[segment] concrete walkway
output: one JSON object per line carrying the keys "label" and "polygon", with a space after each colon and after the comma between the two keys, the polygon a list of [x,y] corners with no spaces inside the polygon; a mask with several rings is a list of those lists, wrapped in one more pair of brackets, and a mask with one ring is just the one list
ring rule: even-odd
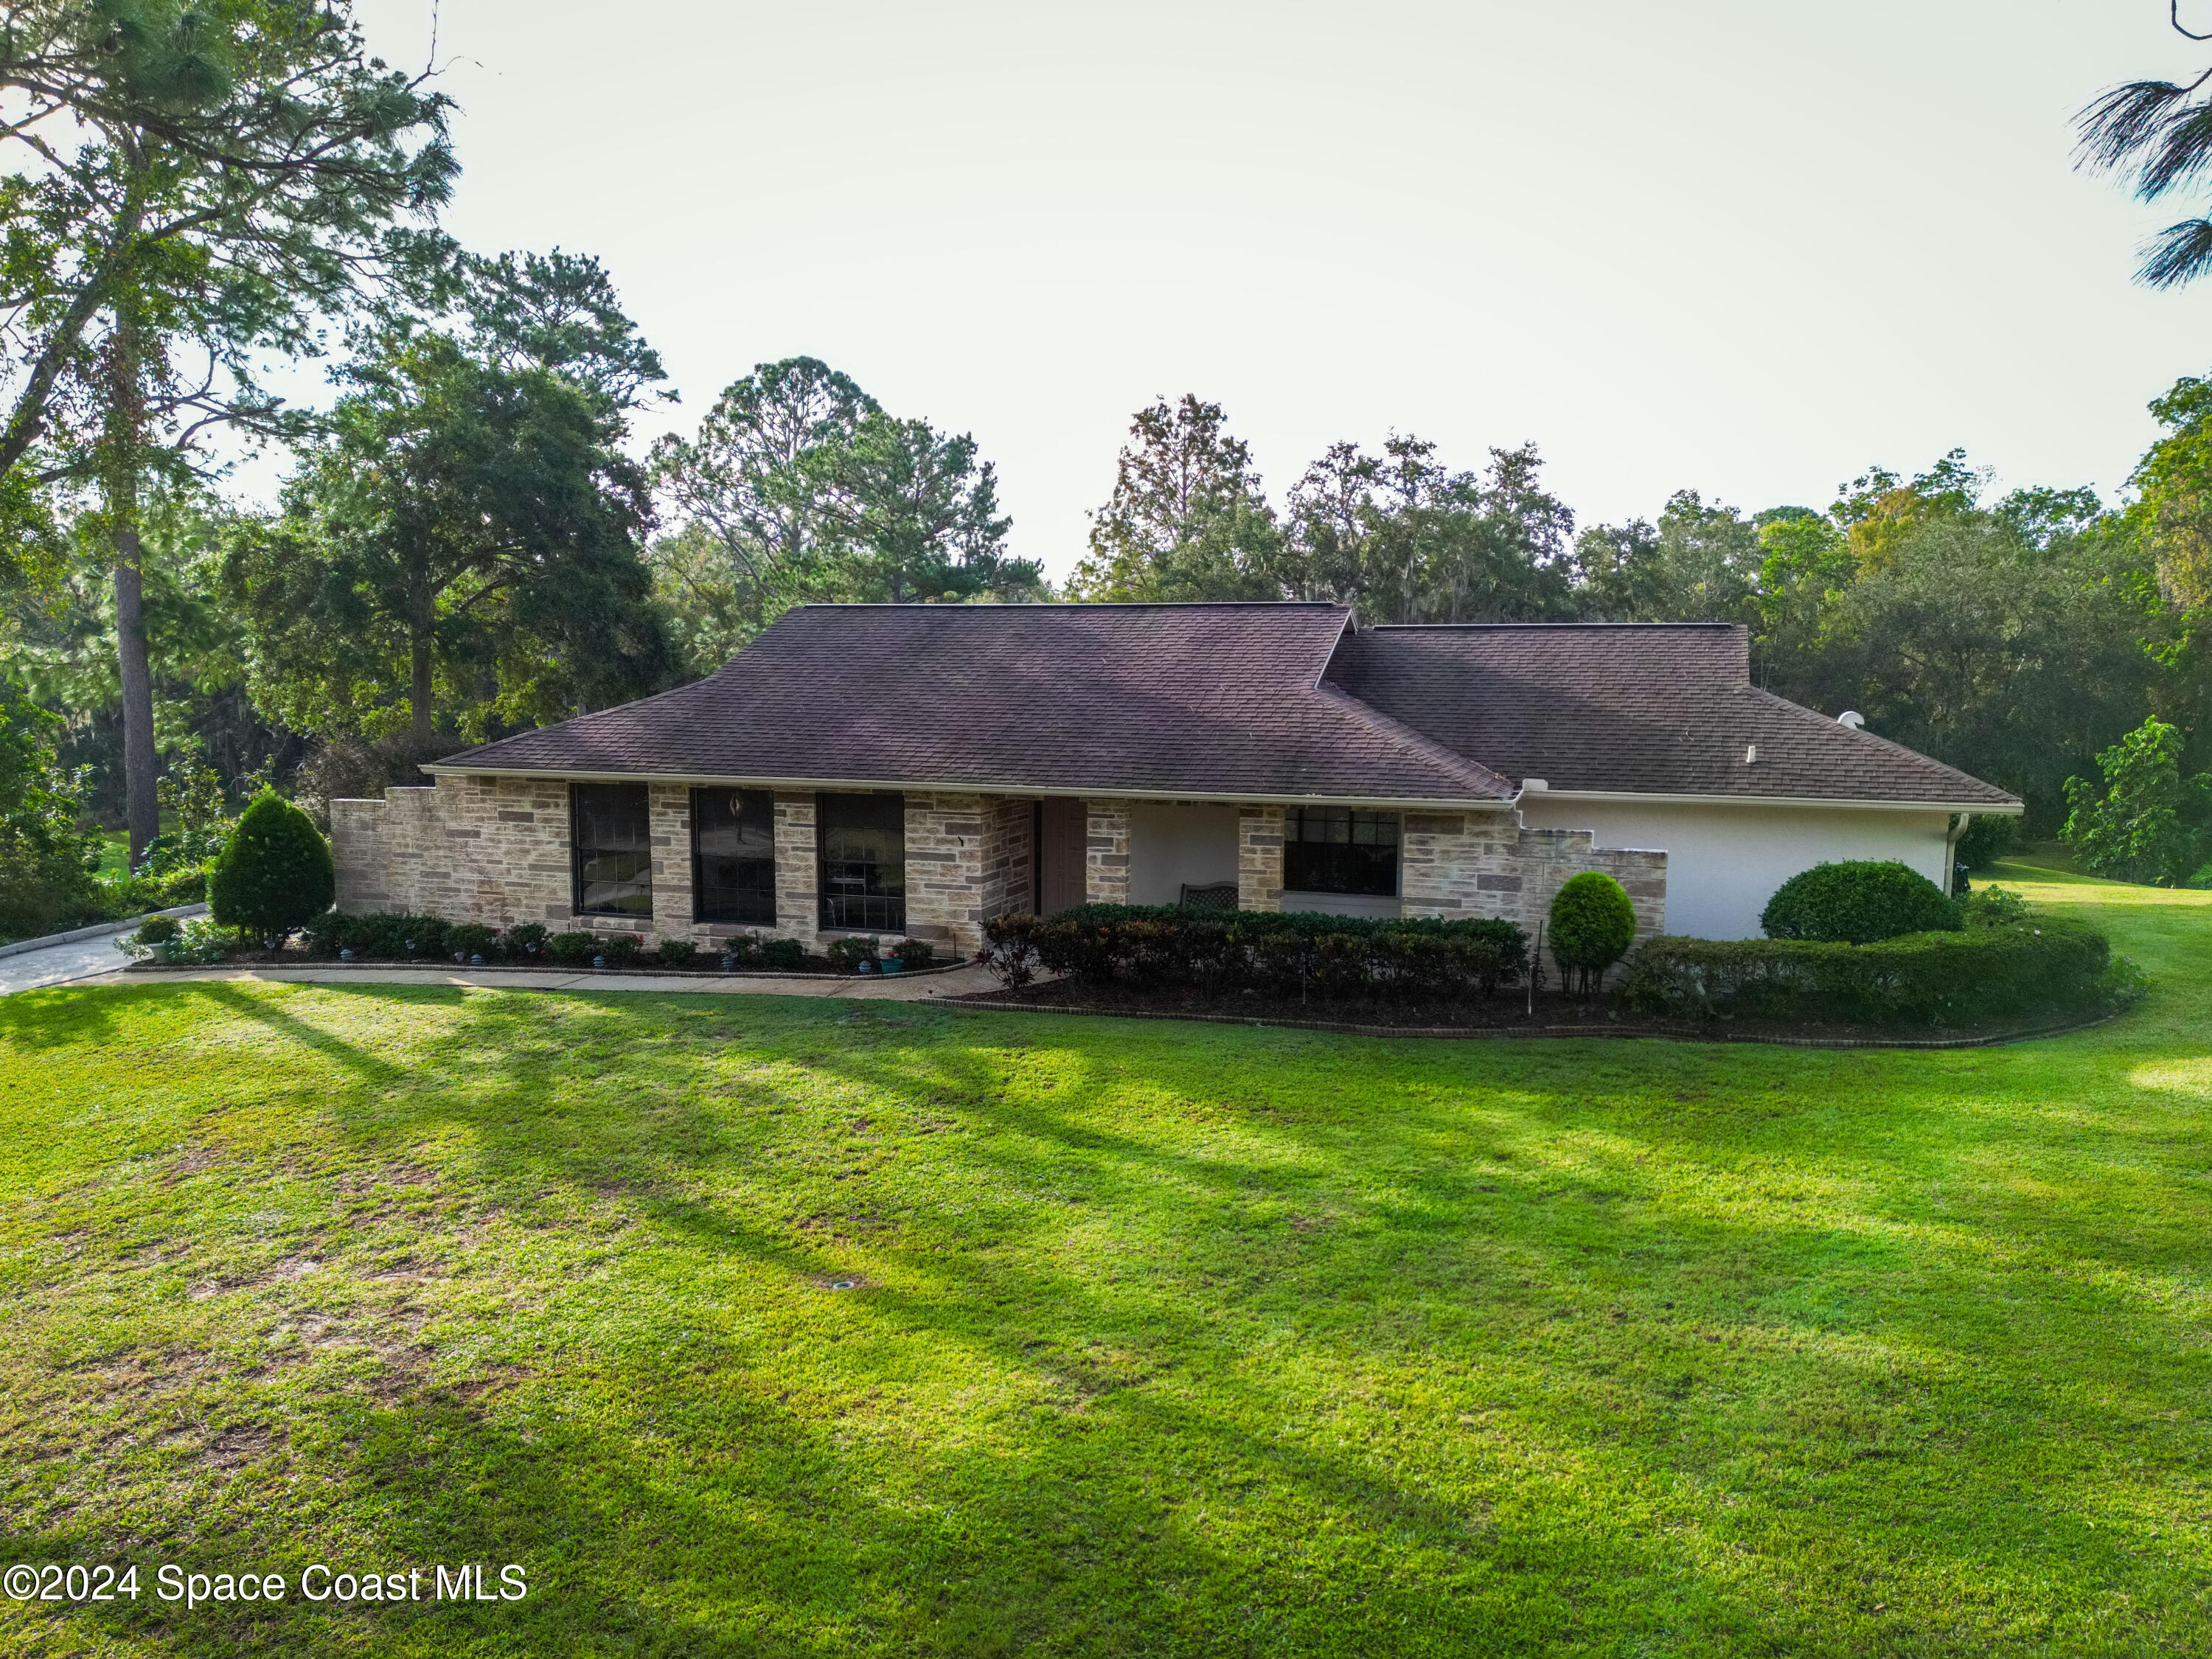
{"label": "concrete walkway", "polygon": [[127,959],[115,948],[114,940],[135,931],[135,922],[90,939],[75,939],[0,958],[0,994],[111,975],[125,965]]}
{"label": "concrete walkway", "polygon": [[[428,985],[503,990],[555,990],[670,994],[770,994],[859,1000],[920,1001],[997,988],[997,978],[980,964],[909,979],[903,975],[844,977],[686,976],[554,970],[471,972],[465,969],[404,968],[264,965],[246,963],[191,969],[119,971],[123,959],[106,939],[0,960],[0,994],[40,986],[216,981],[370,985]],[[17,982],[9,969],[21,971],[51,955],[94,945],[106,952],[106,960],[74,973],[56,969],[52,976]]]}

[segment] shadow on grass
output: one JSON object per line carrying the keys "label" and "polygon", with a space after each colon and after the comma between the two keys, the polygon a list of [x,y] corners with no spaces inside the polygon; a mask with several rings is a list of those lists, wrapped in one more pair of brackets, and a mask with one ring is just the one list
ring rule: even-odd
{"label": "shadow on grass", "polygon": [[[2205,1216],[2193,1126],[2128,1069],[2203,1057],[2184,1033],[2124,1049],[2081,1041],[1973,1056],[1827,1055],[1663,1043],[1469,1049],[1121,1022],[881,1013],[802,1001],[699,1009],[683,998],[477,999],[435,1054],[394,1066],[317,1024],[314,1005],[219,988],[246,1018],[345,1067],[359,1086],[315,1103],[337,1133],[395,1160],[436,1133],[461,1136],[450,1180],[479,1182],[548,1249],[580,1215],[632,1225],[639,1243],[597,1300],[573,1297],[572,1346],[483,1400],[322,1401],[301,1455],[337,1483],[346,1529],[409,1561],[523,1559],[545,1595],[514,1608],[372,1614],[321,1632],[377,1653],[1461,1652],[1573,1646],[1844,1652],[1991,1645],[2057,1581],[2087,1600],[2184,1593],[2134,1559],[2145,1526],[2096,1512],[2116,1459],[2142,1492],[2193,1481],[2206,1448],[2185,1415],[2203,1322],[2193,1304],[2113,1277],[2185,1274]],[[258,1632],[167,1625],[169,1650],[210,1656]],[[618,1342],[603,1322],[628,1297],[644,1306]],[[841,1295],[819,1282],[849,1267],[869,1282]]]}

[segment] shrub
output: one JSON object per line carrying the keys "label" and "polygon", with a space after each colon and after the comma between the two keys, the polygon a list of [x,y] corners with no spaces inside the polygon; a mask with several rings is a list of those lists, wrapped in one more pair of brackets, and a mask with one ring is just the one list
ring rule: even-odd
{"label": "shrub", "polygon": [[1991,886],[1972,891],[1959,903],[1962,920],[1966,927],[1987,927],[2027,921],[2033,909],[2021,894],[2000,887]]}
{"label": "shrub", "polygon": [[2048,918],[1955,931],[1926,933],[1867,944],[1779,939],[1716,941],[1668,937],[1650,939],[1635,953],[1625,988],[1626,1000],[1640,1011],[1667,1015],[1739,1016],[1797,1021],[1951,1025],[2057,1011],[2086,1011],[2112,1005],[2130,975],[2114,966],[2105,936],[2077,921]]}
{"label": "shrub", "polygon": [[1043,919],[1007,916],[986,925],[986,958],[1011,986],[1041,967],[1081,981],[1193,989],[1209,996],[1225,989],[1267,990],[1278,994],[1425,1000],[1486,993],[1528,966],[1525,937],[1515,923],[1497,920],[1361,919],[1307,913],[1194,912],[1173,907],[1085,905]]}
{"label": "shrub", "polygon": [[659,942],[657,953],[662,967],[675,969],[682,969],[692,967],[698,954],[698,946],[695,942],[686,939],[668,939]]}
{"label": "shrub", "polygon": [[566,966],[587,966],[599,951],[599,936],[586,931],[571,931],[550,934],[546,942],[547,950],[556,962]]}
{"label": "shrub", "polygon": [[1636,921],[1632,902],[1618,880],[1600,872],[1583,872],[1570,878],[1553,896],[1548,915],[1548,941],[1564,980],[1586,996],[1595,990],[1606,972],[1634,944]]}
{"label": "shrub", "polygon": [[169,945],[168,955],[171,963],[208,964],[227,961],[235,944],[233,930],[204,916],[185,919]]}
{"label": "shrub", "polygon": [[759,955],[763,966],[781,971],[794,971],[803,968],[805,960],[804,950],[799,940],[787,939],[769,939],[762,942],[759,948]]}
{"label": "shrub", "polygon": [[1858,860],[1822,864],[1788,879],[1772,896],[1761,915],[1762,929],[1770,939],[1865,944],[1918,933],[1958,930],[1962,924],[1956,903],[1933,883],[1899,861]]}
{"label": "shrub", "polygon": [[142,945],[152,945],[169,942],[176,939],[180,932],[177,918],[161,915],[155,915],[147,916],[137,930],[136,939]]}
{"label": "shrub", "polygon": [[498,940],[499,947],[504,954],[513,958],[527,960],[544,954],[550,931],[543,923],[526,922],[514,925],[507,928]]}
{"label": "shrub", "polygon": [[635,964],[643,951],[643,936],[635,933],[611,933],[596,936],[598,948],[592,957],[604,959],[610,969],[617,969]]}
{"label": "shrub", "polygon": [[907,969],[913,969],[926,967],[933,961],[936,949],[931,942],[905,937],[898,942],[885,954],[900,961]]}
{"label": "shrub", "polygon": [[2019,817],[1978,814],[1973,817],[1954,847],[1954,865],[1964,872],[1987,869],[2018,844],[2021,821]]}
{"label": "shrub", "polygon": [[1032,982],[1040,963],[1032,936],[1038,922],[1032,914],[1002,915],[986,921],[983,926],[984,944],[975,960],[988,968],[1009,989],[1020,989]]}
{"label": "shrub", "polygon": [[495,929],[473,923],[452,924],[446,930],[443,946],[458,960],[465,962],[469,957],[490,954],[497,936]]}
{"label": "shrub", "polygon": [[331,908],[334,896],[334,871],[329,846],[306,814],[273,793],[264,793],[247,807],[215,864],[208,884],[211,916],[221,926],[252,930],[271,951],[280,948],[290,934]]}
{"label": "shrub", "polygon": [[720,959],[727,959],[732,970],[757,967],[760,963],[762,942],[757,934],[742,933],[732,936],[720,942],[714,953],[717,956],[719,967]]}
{"label": "shrub", "polygon": [[858,972],[862,963],[872,963],[879,954],[880,939],[873,936],[847,936],[830,940],[825,947],[825,954],[837,972],[849,974]]}

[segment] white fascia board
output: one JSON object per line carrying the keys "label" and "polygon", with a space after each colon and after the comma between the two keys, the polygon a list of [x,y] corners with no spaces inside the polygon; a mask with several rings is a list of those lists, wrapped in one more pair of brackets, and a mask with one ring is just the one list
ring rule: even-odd
{"label": "white fascia board", "polygon": [[430,763],[419,769],[430,775],[509,777],[567,781],[653,783],[831,793],[919,792],[996,795],[1022,799],[1139,799],[1203,804],[1341,805],[1414,811],[1508,811],[1517,803],[1515,799],[1407,799],[1361,795],[1249,793],[1210,791],[1139,789],[1104,786],[1088,788],[1049,788],[1024,784],[919,781],[879,781],[850,779],[772,778],[628,772],[597,772],[553,769],[481,768]]}
{"label": "white fascia board", "polygon": [[1894,801],[1846,798],[1812,798],[1607,791],[1589,791],[1548,788],[1516,796],[1514,804],[1518,806],[1534,799],[1656,805],[1692,805],[1838,809],[1923,812],[1936,811],[1969,813],[1977,816],[2017,817],[2025,813],[2024,803],[1999,804],[1937,800]]}

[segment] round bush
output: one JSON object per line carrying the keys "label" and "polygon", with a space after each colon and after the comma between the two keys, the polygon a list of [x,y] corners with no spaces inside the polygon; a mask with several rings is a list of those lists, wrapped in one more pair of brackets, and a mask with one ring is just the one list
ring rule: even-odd
{"label": "round bush", "polygon": [[1602,872],[1585,872],[1571,878],[1555,894],[1548,915],[1549,945],[1556,963],[1581,994],[1588,994],[1601,982],[1605,970],[1623,957],[1635,940],[1636,920],[1632,901],[1619,882]]}
{"label": "round bush", "polygon": [[147,916],[137,929],[136,937],[140,944],[148,945],[168,942],[177,938],[180,930],[176,918],[164,915],[157,914]]}
{"label": "round bush", "polygon": [[1861,860],[1822,864],[1790,878],[1778,890],[1761,915],[1761,927],[1768,938],[1866,944],[1917,933],[1958,931],[1963,925],[1959,906],[1935,884],[1899,861]]}
{"label": "round bush", "polygon": [[211,918],[220,926],[252,930],[271,951],[280,948],[290,933],[330,909],[335,896],[334,871],[329,846],[307,815],[271,792],[257,797],[240,819],[210,873],[208,890]]}

